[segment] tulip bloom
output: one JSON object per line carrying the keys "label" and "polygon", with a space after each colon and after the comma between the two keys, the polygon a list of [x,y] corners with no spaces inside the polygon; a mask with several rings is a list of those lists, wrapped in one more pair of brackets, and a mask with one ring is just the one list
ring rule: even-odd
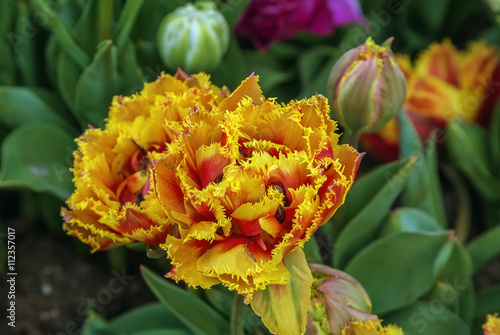
{"label": "tulip bloom", "polygon": [[403,330],[395,325],[390,325],[383,327],[380,325],[380,321],[368,321],[364,322],[358,321],[350,322],[343,328],[341,335],[404,335]]}
{"label": "tulip bloom", "polygon": [[201,107],[184,118],[181,136],[162,154],[158,154],[153,162],[154,185],[159,200],[169,218],[177,225],[178,234],[169,235],[163,246],[174,267],[167,277],[207,289],[219,282],[245,296],[248,304],[256,290],[263,289],[270,284],[284,285],[291,276],[284,262],[284,256],[303,245],[321,225],[327,221],[344,201],[347,192],[352,184],[362,155],[347,145],[339,145],[336,125],[328,116],[328,103],[324,97],[318,96],[282,105],[263,97],[256,76],[250,76],[227,98],[212,110]]}
{"label": "tulip bloom", "polygon": [[348,51],[340,58],[332,69],[328,83],[328,92],[331,96],[332,110],[335,119],[347,130],[352,133],[372,133],[384,127],[400,110],[406,98],[406,81],[403,73],[398,66],[390,48],[393,38],[389,39],[380,46],[369,37],[364,44]]}
{"label": "tulip bloom", "polygon": [[357,0],[314,0],[310,1],[288,0],[283,1],[267,0],[252,0],[250,4],[239,20],[235,30],[237,35],[250,38],[257,49],[263,51],[267,50],[272,43],[277,40],[287,40],[293,38],[299,31],[306,31],[318,35],[328,35],[332,34],[335,28],[352,23],[361,23],[365,21],[359,4]]}
{"label": "tulip bloom", "polygon": [[351,321],[378,321],[378,316],[370,314],[372,307],[370,298],[360,283],[350,276],[343,272],[324,265],[314,264],[309,264],[314,279],[312,293],[311,304],[308,311],[308,333],[312,335],[321,334],[327,334],[340,335],[344,325]]}
{"label": "tulip bloom", "polygon": [[[440,44],[434,43],[424,52],[420,56],[414,64],[410,62],[408,57],[402,56],[397,57],[400,66],[405,74],[408,84],[407,97],[403,106],[403,111],[407,113],[420,136],[424,141],[428,139],[433,130],[444,128],[448,122],[459,118],[471,122],[487,125],[500,92],[500,57],[495,47],[489,47],[483,42],[472,42],[465,51],[459,52],[448,40]],[[399,128],[396,120],[392,119],[388,124],[377,133],[363,136],[362,141],[362,147],[384,160],[390,160],[397,159],[399,147]]]}
{"label": "tulip bloom", "polygon": [[482,326],[484,334],[485,335],[496,335],[500,334],[500,320],[497,316],[497,314],[493,315],[488,315],[487,318],[486,323]]}
{"label": "tulip bloom", "polygon": [[221,90],[211,85],[206,74],[189,77],[179,71],[176,76],[163,75],[154,82],[146,85],[140,93],[131,97],[114,97],[110,111],[108,122],[104,130],[91,128],[76,140],[79,149],[74,152],[74,175],[75,191],[67,201],[69,209],[63,208],[62,215],[65,221],[63,227],[69,235],[75,236],[88,245],[95,251],[139,241],[154,245],[164,243],[168,234],[175,233],[176,228],[165,214],[155,195],[150,178],[151,165],[150,160],[153,153],[163,152],[166,148],[166,144],[175,139],[180,128],[180,121],[191,111],[202,106],[209,108],[222,100]]}

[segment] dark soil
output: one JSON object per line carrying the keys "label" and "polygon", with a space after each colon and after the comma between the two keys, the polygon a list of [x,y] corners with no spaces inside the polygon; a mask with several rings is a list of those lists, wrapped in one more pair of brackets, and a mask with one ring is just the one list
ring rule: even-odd
{"label": "dark soil", "polygon": [[[108,261],[108,252],[100,252],[91,255],[88,250],[81,252],[74,246],[81,242],[72,241],[73,237],[55,236],[42,230],[26,232],[26,223],[19,220],[4,223],[9,227],[16,227],[16,254],[15,303],[16,309],[15,328],[7,326],[9,320],[4,318],[0,324],[0,334],[53,335],[75,335],[81,333],[86,314],[87,306],[92,306],[95,311],[105,318],[109,319],[134,307],[156,300],[147,287],[139,272],[140,259],[150,267],[158,267],[157,261],[147,259],[144,254],[128,250],[124,250],[127,257],[125,266],[120,269],[113,269]],[[2,272],[0,291],[0,307],[4,312],[8,307],[7,292],[10,285],[6,285],[6,274]],[[159,274],[163,270],[155,269]]]}

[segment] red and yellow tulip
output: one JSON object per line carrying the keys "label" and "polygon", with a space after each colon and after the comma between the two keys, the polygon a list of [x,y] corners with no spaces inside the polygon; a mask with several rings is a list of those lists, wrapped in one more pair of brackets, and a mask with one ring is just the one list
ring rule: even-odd
{"label": "red and yellow tulip", "polygon": [[382,327],[379,320],[375,321],[368,321],[364,322],[358,321],[350,322],[346,324],[342,331],[342,335],[402,335],[404,334],[402,329],[394,325],[390,325]]}
{"label": "red and yellow tulip", "polygon": [[500,318],[498,318],[497,314],[493,314],[495,315],[488,315],[486,321],[486,323],[482,326],[484,335],[499,335],[500,333]]}
{"label": "red and yellow tulip", "polygon": [[77,139],[78,149],[74,153],[74,175],[75,191],[67,201],[69,209],[63,208],[64,228],[68,234],[76,237],[91,247],[93,251],[106,249],[120,245],[139,241],[154,245],[164,243],[167,235],[175,232],[176,226],[171,223],[157,199],[151,184],[150,173],[151,166],[150,161],[152,154],[164,152],[167,144],[175,139],[179,131],[182,119],[190,112],[200,107],[211,108],[224,98],[224,92],[209,83],[208,76],[201,74],[190,77],[179,71],[176,76],[163,75],[154,82],[147,84],[141,92],[130,97],[115,97],[109,112],[109,118],[104,130],[93,128],[89,129]]}
{"label": "red and yellow tulip", "polygon": [[337,145],[336,125],[328,116],[328,103],[324,97],[318,96],[282,105],[263,97],[256,76],[250,76],[213,111],[202,107],[188,115],[183,122],[182,135],[153,161],[154,184],[159,200],[168,216],[178,227],[178,235],[169,235],[163,246],[172,262],[173,268],[168,277],[205,288],[221,283],[245,296],[248,303],[256,290],[263,289],[270,284],[286,284],[290,274],[283,260],[286,254],[303,245],[319,227],[327,221],[344,201],[346,193],[352,185],[361,156],[356,150],[346,145]]}
{"label": "red and yellow tulip", "polygon": [[[449,122],[456,119],[461,119],[486,125],[500,93],[500,55],[495,47],[490,47],[484,42],[474,42],[469,44],[466,50],[458,51],[449,40],[441,43],[434,43],[412,64],[407,56],[398,56],[398,62],[407,79],[407,96],[402,110],[406,112],[422,139],[427,140],[433,130],[443,128]],[[392,119],[386,126],[376,133],[362,136],[362,145],[366,150],[385,160],[392,160],[398,158],[399,138],[399,130],[396,119]]]}

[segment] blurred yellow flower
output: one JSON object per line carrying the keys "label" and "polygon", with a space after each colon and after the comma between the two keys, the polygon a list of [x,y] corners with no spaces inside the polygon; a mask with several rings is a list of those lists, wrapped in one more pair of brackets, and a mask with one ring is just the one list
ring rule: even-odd
{"label": "blurred yellow flower", "polygon": [[182,119],[189,113],[199,108],[209,108],[218,104],[225,96],[225,92],[210,84],[208,75],[201,74],[190,77],[179,71],[175,77],[168,75],[162,75],[154,82],[147,84],[141,92],[130,97],[114,97],[105,129],[89,129],[76,140],[78,148],[74,153],[74,175],[75,191],[67,201],[69,209],[63,208],[64,228],[68,234],[76,237],[96,251],[138,241],[145,242],[152,245],[158,245],[165,242],[167,234],[175,233],[176,228],[170,221],[162,209],[151,186],[150,179],[151,157],[153,153],[163,152],[167,144],[175,139],[179,131]]}
{"label": "blurred yellow flower", "polygon": [[498,318],[497,314],[492,314],[494,315],[487,315],[486,323],[482,326],[484,334],[485,335],[500,335],[500,318]]}
{"label": "blurred yellow flower", "polygon": [[403,330],[396,326],[390,325],[383,327],[380,325],[381,319],[376,321],[365,321],[367,322],[356,321],[348,323],[342,330],[342,335],[404,335]]}
{"label": "blurred yellow flower", "polygon": [[182,134],[163,154],[157,154],[153,162],[154,183],[158,198],[168,216],[178,227],[179,235],[169,235],[163,246],[172,262],[173,269],[167,276],[173,279],[185,281],[188,285],[208,288],[219,283],[244,295],[249,303],[255,290],[263,289],[269,284],[285,284],[290,276],[283,258],[286,254],[303,245],[321,225],[327,221],[344,201],[346,193],[352,184],[362,155],[347,145],[338,145],[337,125],[328,117],[328,102],[322,95],[281,105],[263,97],[256,76],[250,76],[227,98],[212,110],[201,107],[184,118]]}

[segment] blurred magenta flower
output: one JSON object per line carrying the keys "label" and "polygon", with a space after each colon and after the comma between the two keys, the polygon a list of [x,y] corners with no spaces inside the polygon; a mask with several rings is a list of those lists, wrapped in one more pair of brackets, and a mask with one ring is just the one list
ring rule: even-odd
{"label": "blurred magenta flower", "polygon": [[305,31],[320,35],[328,35],[332,33],[336,27],[342,26],[351,23],[362,23],[364,19],[360,6],[357,0],[309,0],[305,1],[293,0],[252,0],[250,4],[240,19],[236,26],[235,31],[238,36],[250,38],[256,47],[260,50],[264,51],[276,40],[284,40],[293,38],[295,34],[301,31]]}

